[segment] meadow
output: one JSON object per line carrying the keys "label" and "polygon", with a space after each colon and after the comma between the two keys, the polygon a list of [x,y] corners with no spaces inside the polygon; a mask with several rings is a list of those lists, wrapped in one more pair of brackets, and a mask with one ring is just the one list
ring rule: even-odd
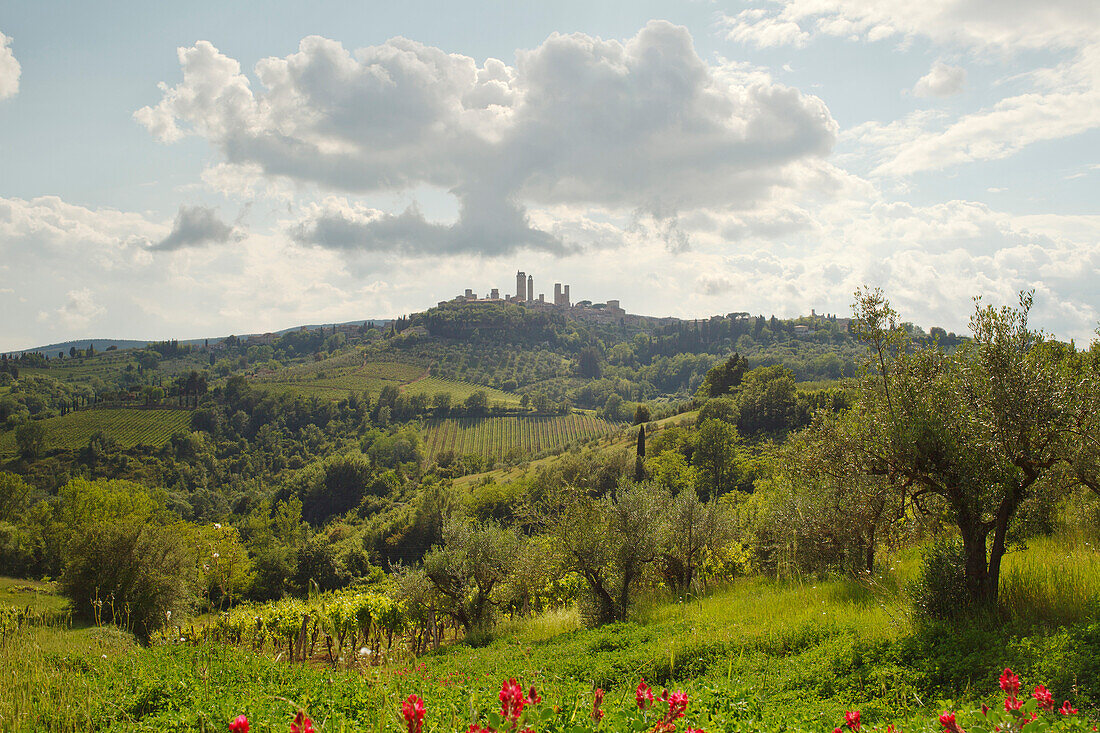
{"label": "meadow", "polygon": [[486,392],[490,405],[518,406],[521,398],[516,394],[485,386],[457,380],[431,376],[427,367],[412,363],[385,361],[348,365],[345,357],[288,368],[260,377],[252,383],[258,388],[285,393],[295,393],[323,399],[343,399],[351,392],[361,393],[365,392],[376,398],[385,386],[395,387],[405,395],[424,394],[430,398],[437,394],[446,393],[451,395],[452,404],[459,404],[477,391]]}
{"label": "meadow", "polygon": [[[1098,553],[1065,538],[1045,540],[1010,556],[1014,577],[1047,607],[1076,608],[1057,622],[1033,609],[1006,604],[998,616],[946,625],[920,623],[911,618],[905,587],[918,562],[914,550],[892,557],[889,570],[870,578],[743,578],[699,596],[676,600],[653,590],[639,605],[631,621],[585,630],[575,607],[557,608],[538,615],[501,620],[491,638],[477,644],[453,643],[415,657],[397,642],[388,664],[331,661],[320,651],[309,662],[288,664],[285,649],[215,641],[161,642],[143,649],[115,629],[32,628],[0,643],[0,727],[16,730],[222,730],[235,715],[246,711],[256,730],[283,730],[298,706],[306,708],[321,731],[401,731],[399,702],[412,693],[427,699],[427,731],[460,731],[495,708],[502,678],[535,685],[546,702],[583,721],[596,686],[606,691],[606,707],[631,707],[637,679],[643,677],[655,688],[681,689],[689,695],[688,724],[709,731],[830,730],[843,721],[844,710],[861,709],[865,726],[902,722],[905,730],[936,730],[930,723],[939,710],[991,701],[1001,669],[1010,665],[1028,686],[1044,681],[1058,700],[1070,699],[1083,713],[1096,716],[1100,665],[1095,654],[1100,635],[1095,606],[1073,606],[1070,597],[1100,595]],[[1073,584],[1048,583],[1047,563],[1057,556]]]}
{"label": "meadow", "polygon": [[[157,447],[165,444],[173,433],[190,430],[191,411],[184,409],[92,408],[45,419],[41,422],[47,431],[46,449],[78,449],[86,445],[94,434],[101,432],[117,441],[122,448],[131,448],[139,445]],[[0,455],[10,455],[18,452],[13,430],[0,433]]]}

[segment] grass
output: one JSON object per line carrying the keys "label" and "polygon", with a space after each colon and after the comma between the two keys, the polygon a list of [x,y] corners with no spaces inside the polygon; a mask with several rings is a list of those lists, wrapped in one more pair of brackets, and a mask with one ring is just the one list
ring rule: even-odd
{"label": "grass", "polygon": [[1009,620],[1019,623],[1065,624],[1100,618],[1100,555],[1095,540],[1081,535],[1037,539],[1028,541],[1026,550],[1008,553],[1003,562],[999,599],[1002,612]]}
{"label": "grass", "polygon": [[[0,728],[23,730],[220,730],[239,712],[248,712],[255,730],[283,730],[297,705],[305,706],[325,731],[400,731],[399,702],[411,692],[425,696],[428,706],[426,731],[459,731],[496,706],[501,679],[512,677],[537,686],[546,702],[583,715],[595,686],[605,688],[607,709],[633,705],[633,687],[642,675],[656,688],[684,689],[692,699],[685,723],[711,731],[831,730],[847,709],[861,709],[867,726],[901,721],[905,730],[934,730],[931,720],[941,710],[958,705],[948,700],[993,701],[999,670],[1010,665],[1027,685],[1045,682],[1059,699],[1073,699],[1082,712],[1095,714],[1100,694],[1100,625],[1087,619],[1071,626],[1027,629],[1003,624],[922,625],[911,622],[902,588],[914,559],[907,553],[874,581],[844,579],[779,581],[758,577],[743,578],[701,597],[679,601],[652,591],[637,605],[631,622],[584,630],[576,608],[557,609],[529,618],[505,619],[485,646],[452,645],[393,666],[354,671],[288,663],[273,656],[219,644],[165,644],[141,650],[122,634],[94,630],[34,629],[0,648]],[[1064,559],[1069,540],[1036,541],[1005,564],[1034,590],[1032,601],[1051,593],[1069,599],[1057,584],[1041,584],[1047,566]],[[1070,563],[1091,578],[1092,559],[1071,557]]]}
{"label": "grass", "polygon": [[427,367],[415,363],[384,361],[350,364],[346,355],[334,359],[292,367],[259,378],[253,383],[257,388],[284,393],[290,393],[335,400],[343,399],[350,392],[366,392],[376,397],[385,386],[393,386],[406,394],[425,394],[430,397],[440,393],[451,393],[452,404],[460,403],[477,391],[485,391],[491,404],[518,405],[521,397],[512,393],[472,383],[429,376]]}
{"label": "grass", "polygon": [[68,607],[68,601],[57,593],[56,583],[48,582],[0,577],[0,608],[9,607],[28,609],[35,611],[61,611]]}
{"label": "grass", "polygon": [[[74,449],[85,446],[93,434],[102,432],[118,441],[124,449],[140,445],[158,447],[166,443],[174,432],[189,430],[191,411],[182,409],[158,409],[94,408],[45,419],[41,421],[46,430],[46,446],[48,450],[63,448]],[[14,454],[17,450],[13,430],[0,433],[0,454]]]}

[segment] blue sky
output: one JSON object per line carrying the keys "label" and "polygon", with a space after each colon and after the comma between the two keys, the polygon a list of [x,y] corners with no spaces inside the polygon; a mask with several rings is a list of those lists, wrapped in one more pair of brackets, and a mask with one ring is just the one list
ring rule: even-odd
{"label": "blue sky", "polygon": [[539,292],[570,281],[576,298],[618,299],[632,312],[690,317],[737,311],[791,316],[811,310],[846,313],[856,285],[882,286],[906,319],[964,330],[974,295],[1005,303],[1023,288],[1036,288],[1036,323],[1065,337],[1089,339],[1100,318],[1100,5],[1079,0],[1048,3],[878,0],[767,0],[755,3],[664,2],[600,3],[113,3],[106,9],[75,3],[8,3],[0,19],[0,350],[81,337],[182,338],[393,315],[421,309],[469,288],[507,290],[517,268],[534,273]]}

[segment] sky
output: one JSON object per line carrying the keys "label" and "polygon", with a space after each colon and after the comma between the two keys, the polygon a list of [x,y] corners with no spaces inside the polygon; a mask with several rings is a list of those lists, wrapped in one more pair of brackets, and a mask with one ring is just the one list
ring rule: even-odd
{"label": "sky", "polygon": [[849,315],[856,287],[881,287],[905,320],[964,333],[975,303],[1014,304],[1021,290],[1035,290],[1032,325],[1083,342],[1093,337],[1100,318],[1100,4],[1092,0],[761,0],[757,2],[309,2],[73,3],[0,1],[0,351],[80,338],[194,338],[408,314],[464,291],[514,293],[517,269],[533,275],[535,290],[552,297],[554,282],[569,283],[574,301],[618,299],[629,313],[690,318],[740,311],[789,317],[816,312]]}

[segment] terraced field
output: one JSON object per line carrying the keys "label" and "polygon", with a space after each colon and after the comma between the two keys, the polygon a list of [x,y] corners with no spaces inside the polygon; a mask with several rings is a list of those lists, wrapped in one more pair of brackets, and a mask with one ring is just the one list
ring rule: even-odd
{"label": "terraced field", "polygon": [[[126,449],[137,445],[158,446],[165,444],[174,432],[189,430],[191,411],[182,409],[90,409],[41,420],[47,431],[46,450],[61,448],[73,449],[83,447],[92,435],[100,431],[114,438]],[[0,433],[0,455],[10,455],[17,452],[13,430]]]}
{"label": "terraced field", "polygon": [[441,419],[428,421],[425,426],[425,451],[429,461],[442,452],[450,450],[459,455],[477,454],[483,457],[497,459],[505,457],[511,450],[520,451],[527,455],[534,455],[561,447],[578,440],[586,440],[620,430],[617,426],[593,415],[576,413],[562,416],[531,416]]}
{"label": "terraced field", "polygon": [[428,376],[428,368],[416,364],[395,362],[370,362],[356,366],[333,365],[324,369],[325,362],[286,370],[255,381],[254,385],[258,388],[287,393],[297,393],[324,399],[342,399],[351,391],[368,393],[375,397],[386,386],[394,386],[406,394],[422,393],[431,396],[438,393],[450,393],[454,404],[460,403],[476,391],[485,391],[491,404],[518,404],[521,399],[518,395],[471,383]]}

